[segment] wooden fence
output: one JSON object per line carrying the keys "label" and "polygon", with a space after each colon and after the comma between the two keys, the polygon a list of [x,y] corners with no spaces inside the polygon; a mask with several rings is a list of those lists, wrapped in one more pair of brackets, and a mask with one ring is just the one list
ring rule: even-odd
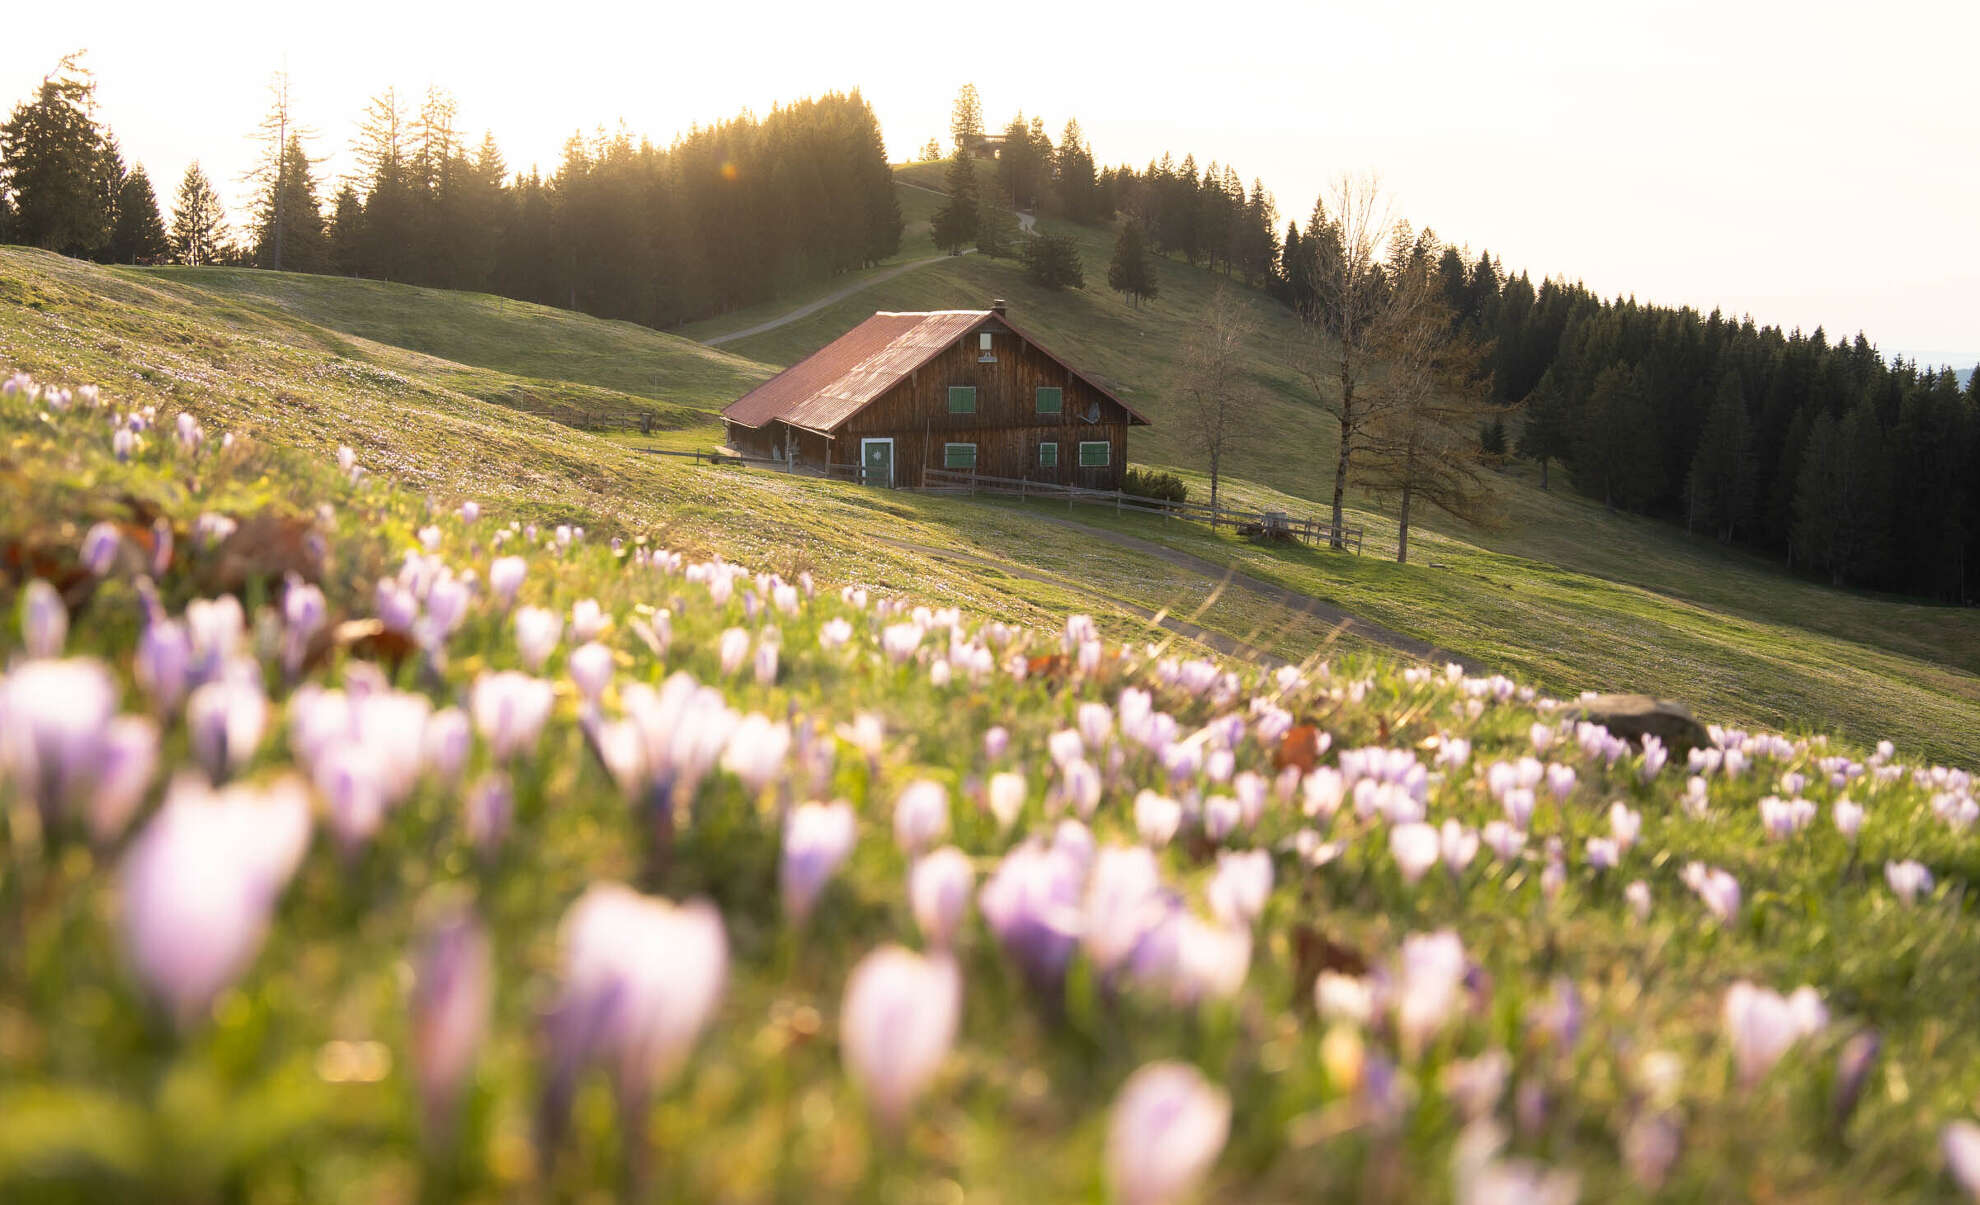
{"label": "wooden fence", "polygon": [[[1118,511],[1132,511],[1207,523],[1214,528],[1225,524],[1257,534],[1295,537],[1317,543],[1333,543],[1334,526],[1325,520],[1293,517],[1286,512],[1242,510],[1187,501],[1181,502],[1064,484],[998,477],[969,472],[928,468],[923,470],[923,492],[958,494],[985,493],[1054,500],[1064,499],[1069,507],[1075,503],[1109,505]],[[1361,527],[1343,527],[1340,542],[1360,554],[1364,533]]]}
{"label": "wooden fence", "polygon": [[[1316,543],[1333,543],[1334,526],[1325,520],[1293,517],[1285,512],[1241,510],[1195,502],[1181,502],[1063,484],[1000,477],[968,472],[929,468],[923,470],[923,493],[1012,495],[1021,499],[1033,498],[1111,506],[1117,511],[1131,511],[1206,523],[1215,528],[1226,524],[1252,533],[1297,538]],[[744,456],[730,452],[646,449],[652,455],[690,459],[697,463],[762,468],[856,482],[862,480],[862,467],[856,464],[795,464],[781,459]],[[1340,542],[1358,554],[1362,551],[1363,528],[1343,527]]]}

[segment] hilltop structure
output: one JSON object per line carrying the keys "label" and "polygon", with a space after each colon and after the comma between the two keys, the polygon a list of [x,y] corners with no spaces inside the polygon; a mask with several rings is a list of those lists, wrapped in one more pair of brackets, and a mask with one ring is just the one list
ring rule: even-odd
{"label": "hilltop structure", "polygon": [[829,472],[833,466],[872,485],[921,487],[930,469],[1104,489],[1119,489],[1126,461],[1126,429],[1149,421],[1106,388],[1082,374],[1011,323],[1003,301],[987,309],[877,314],[728,406],[723,412],[728,446],[738,452]]}

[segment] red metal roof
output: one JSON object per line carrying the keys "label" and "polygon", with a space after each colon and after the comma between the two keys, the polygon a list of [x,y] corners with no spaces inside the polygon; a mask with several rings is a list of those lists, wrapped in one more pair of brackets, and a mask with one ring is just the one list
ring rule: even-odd
{"label": "red metal roof", "polygon": [[[807,430],[829,433],[891,387],[992,317],[1009,326],[1008,318],[988,309],[899,313],[880,312],[724,408],[725,419],[755,429],[777,420]],[[1088,382],[1145,426],[1147,420],[1104,388],[1067,366],[1068,371]],[[1058,361],[1033,339],[1012,327],[1014,332]]]}

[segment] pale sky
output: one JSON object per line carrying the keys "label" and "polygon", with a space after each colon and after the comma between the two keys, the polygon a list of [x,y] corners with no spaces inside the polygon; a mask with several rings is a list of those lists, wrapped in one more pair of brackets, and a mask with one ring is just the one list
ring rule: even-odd
{"label": "pale sky", "polygon": [[1042,115],[1054,135],[1076,115],[1102,162],[1145,164],[1165,150],[1228,161],[1275,192],[1282,214],[1303,220],[1317,192],[1340,171],[1377,170],[1405,216],[1452,241],[1492,249],[1511,270],[1582,278],[1598,292],[1753,315],[1763,322],[1868,336],[1882,348],[1970,365],[1980,351],[1980,4],[1965,0],[1613,3],[1602,0],[1324,4],[1249,0],[1212,4],[942,6],[938,4],[487,4],[431,9],[416,3],[156,5],[113,1],[89,5],[13,4],[0,63],[0,100],[11,108],[68,49],[84,48],[99,78],[101,110],[130,158],[145,162],[166,206],[188,161],[197,157],[237,203],[270,73],[286,65],[303,118],[322,132],[316,148],[336,173],[365,98],[391,83],[412,98],[434,83],[453,92],[472,142],[492,128],[512,167],[553,164],[571,131],[621,123],[662,143],[687,126],[833,89],[860,88],[876,109],[894,159],[947,132],[948,107],[962,82],[976,82],[993,128],[1020,109]]}

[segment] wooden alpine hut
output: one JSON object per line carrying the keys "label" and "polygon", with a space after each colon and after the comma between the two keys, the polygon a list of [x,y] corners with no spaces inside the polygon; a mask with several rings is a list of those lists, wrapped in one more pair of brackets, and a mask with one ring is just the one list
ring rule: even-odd
{"label": "wooden alpine hut", "polygon": [[839,466],[871,485],[920,487],[925,469],[938,469],[1110,490],[1119,488],[1126,462],[1126,430],[1149,420],[1012,324],[1000,300],[989,309],[877,314],[728,406],[723,412],[728,446],[739,454],[786,461],[792,468]]}

